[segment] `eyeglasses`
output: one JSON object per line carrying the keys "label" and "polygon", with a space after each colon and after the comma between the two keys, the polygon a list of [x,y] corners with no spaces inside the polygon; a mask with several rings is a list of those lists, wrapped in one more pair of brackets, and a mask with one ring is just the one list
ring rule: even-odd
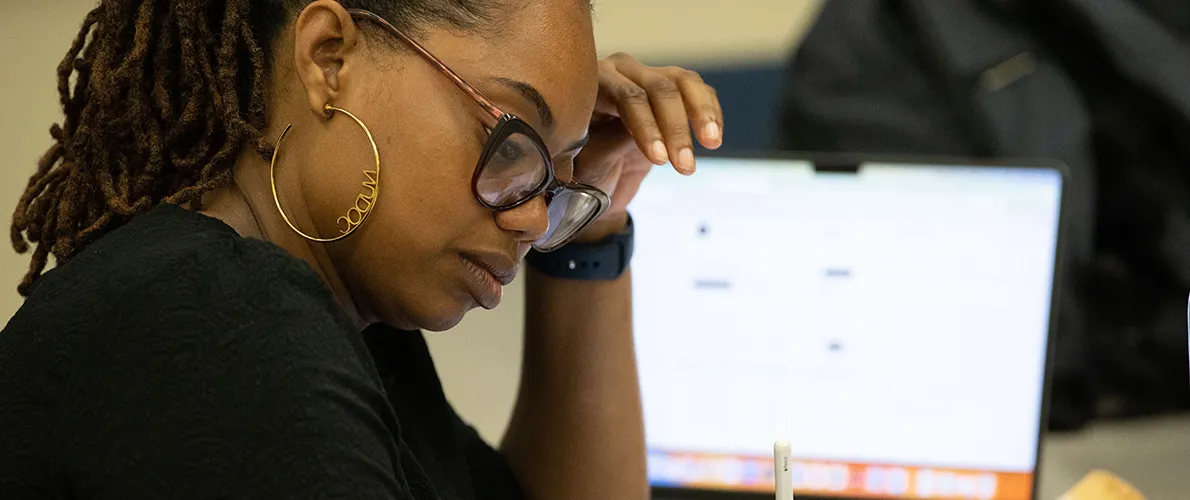
{"label": "eyeglasses", "polygon": [[489,135],[473,175],[472,188],[477,201],[486,208],[499,211],[512,209],[544,194],[547,207],[549,226],[544,235],[534,242],[533,247],[540,252],[554,251],[569,242],[581,231],[606,211],[610,204],[609,195],[594,187],[573,182],[563,183],[556,178],[549,150],[538,133],[526,122],[511,113],[506,113],[422,46],[377,14],[362,9],[348,9],[352,16],[374,22],[402,40],[438,69],[494,119],[495,123],[488,127]]}

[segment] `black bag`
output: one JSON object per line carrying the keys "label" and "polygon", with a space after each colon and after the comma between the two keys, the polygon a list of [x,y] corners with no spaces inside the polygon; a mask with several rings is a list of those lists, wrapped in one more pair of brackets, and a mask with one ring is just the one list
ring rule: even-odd
{"label": "black bag", "polygon": [[1078,428],[1090,418],[1137,415],[1190,408],[1189,366],[1187,344],[1187,295],[1190,290],[1190,44],[1186,39],[1190,22],[1190,3],[1152,0],[828,0],[818,21],[794,56],[785,87],[777,144],[788,150],[1059,158],[1072,168],[1065,277],[1061,301],[1050,429]]}

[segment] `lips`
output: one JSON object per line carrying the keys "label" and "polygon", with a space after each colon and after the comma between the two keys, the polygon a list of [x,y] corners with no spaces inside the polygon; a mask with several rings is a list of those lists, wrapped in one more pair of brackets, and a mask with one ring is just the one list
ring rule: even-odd
{"label": "lips", "polygon": [[494,254],[464,254],[464,258],[493,276],[502,286],[506,286],[513,282],[518,273],[518,267],[513,260],[502,255]]}
{"label": "lips", "polygon": [[461,256],[461,260],[469,286],[471,294],[479,305],[486,309],[494,309],[501,301],[503,287],[512,282],[516,275],[517,267],[511,260],[498,255],[467,254]]}

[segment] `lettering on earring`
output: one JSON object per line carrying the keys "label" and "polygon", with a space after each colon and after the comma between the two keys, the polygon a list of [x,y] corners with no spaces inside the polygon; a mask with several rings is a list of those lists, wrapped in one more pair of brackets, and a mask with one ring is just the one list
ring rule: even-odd
{"label": "lettering on earring", "polygon": [[353,231],[359,226],[370,211],[374,204],[378,185],[378,170],[365,170],[364,172],[366,179],[362,183],[363,188],[368,192],[366,194],[362,192],[358,194],[354,205],[348,210],[347,214],[337,219],[337,223],[341,226],[346,226],[340,228],[341,234],[346,234]]}

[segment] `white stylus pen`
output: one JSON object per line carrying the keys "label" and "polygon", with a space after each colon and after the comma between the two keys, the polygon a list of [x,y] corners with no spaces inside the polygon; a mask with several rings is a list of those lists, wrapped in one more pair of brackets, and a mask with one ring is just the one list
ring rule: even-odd
{"label": "white stylus pen", "polygon": [[791,447],[789,441],[781,439],[775,442],[774,447],[774,460],[775,496],[776,500],[793,500],[792,481],[792,476],[790,459]]}

